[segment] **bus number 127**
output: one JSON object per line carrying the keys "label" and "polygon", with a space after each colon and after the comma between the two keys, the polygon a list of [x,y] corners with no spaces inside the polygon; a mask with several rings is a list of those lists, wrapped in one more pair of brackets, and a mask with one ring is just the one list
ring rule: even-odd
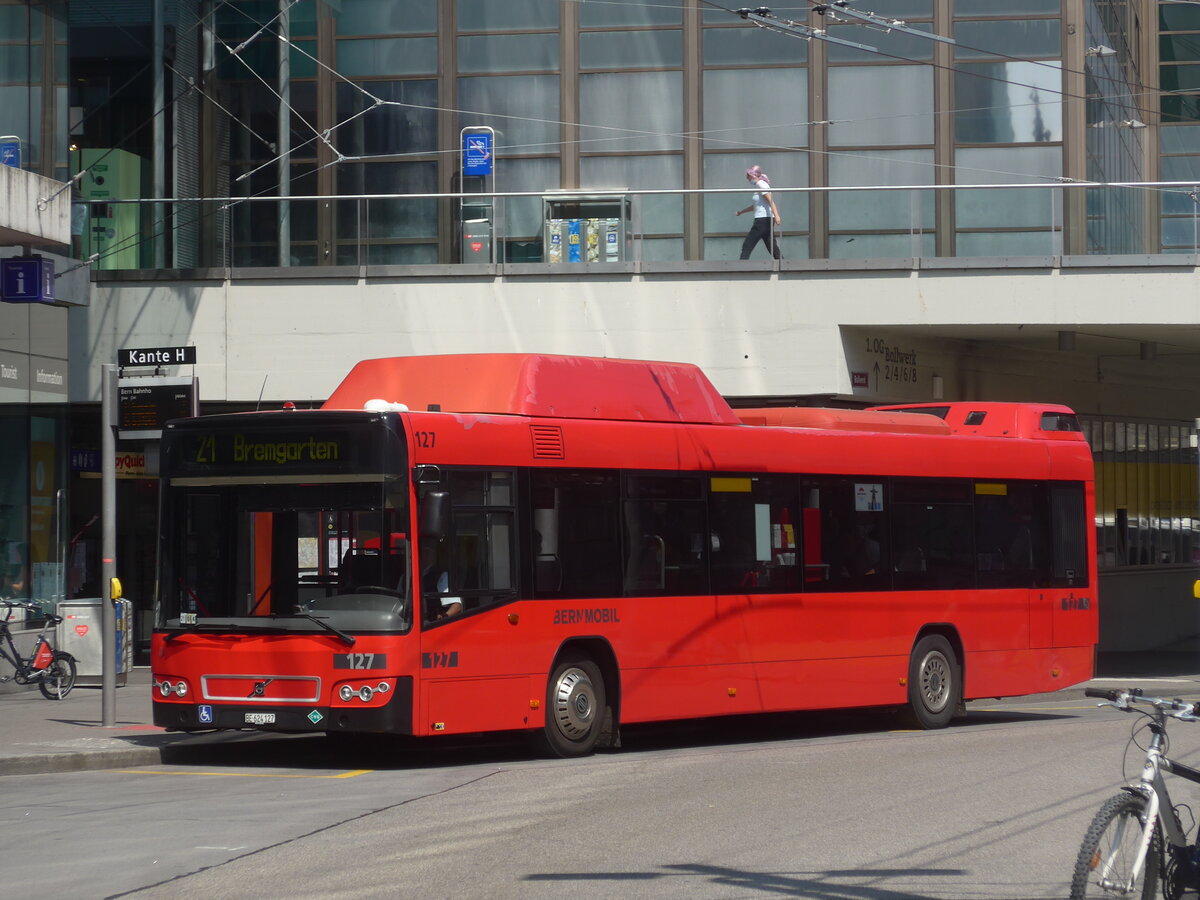
{"label": "bus number 127", "polygon": [[352,652],[343,654],[334,654],[334,669],[341,669],[364,670],[386,668],[386,654]]}

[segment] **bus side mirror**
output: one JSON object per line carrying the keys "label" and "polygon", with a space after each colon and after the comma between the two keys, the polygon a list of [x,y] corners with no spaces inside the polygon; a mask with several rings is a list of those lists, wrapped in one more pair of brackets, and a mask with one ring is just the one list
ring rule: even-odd
{"label": "bus side mirror", "polygon": [[449,528],[450,506],[450,494],[445,491],[432,491],[427,493],[421,498],[419,512],[419,535],[423,538],[443,539],[447,536]]}

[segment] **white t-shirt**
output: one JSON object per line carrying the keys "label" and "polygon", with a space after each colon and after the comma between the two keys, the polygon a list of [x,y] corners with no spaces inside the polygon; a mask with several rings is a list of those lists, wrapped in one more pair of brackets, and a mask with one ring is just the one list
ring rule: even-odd
{"label": "white t-shirt", "polygon": [[755,182],[756,191],[753,195],[754,218],[772,218],[773,214],[770,205],[764,196],[765,193],[770,191],[770,185],[766,180],[760,179]]}

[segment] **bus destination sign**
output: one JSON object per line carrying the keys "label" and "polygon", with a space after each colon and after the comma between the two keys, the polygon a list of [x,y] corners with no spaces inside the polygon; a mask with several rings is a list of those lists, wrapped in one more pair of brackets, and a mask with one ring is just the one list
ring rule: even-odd
{"label": "bus destination sign", "polygon": [[404,471],[404,452],[400,436],[380,422],[354,414],[356,421],[341,415],[320,411],[244,414],[233,417],[202,418],[175,424],[164,432],[163,471],[174,477],[242,477],[249,476],[288,477],[302,473],[307,477],[355,474],[374,477]]}

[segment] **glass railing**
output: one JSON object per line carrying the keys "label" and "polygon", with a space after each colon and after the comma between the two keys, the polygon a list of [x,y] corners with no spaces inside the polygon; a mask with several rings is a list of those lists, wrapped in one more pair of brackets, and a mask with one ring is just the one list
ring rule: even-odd
{"label": "glass railing", "polygon": [[753,214],[736,215],[750,200],[745,188],[701,191],[615,190],[489,194],[421,194],[318,197],[125,200],[87,202],[88,221],[73,250],[98,270],[359,266],[533,265],[734,263],[744,258],[772,265],[771,241],[777,245],[779,261],[891,259],[902,263],[931,258],[1037,258],[1082,255],[1194,254],[1200,252],[1200,186],[1180,183],[1105,185],[1086,183],[914,186],[771,189],[782,221],[760,240],[748,241]]}

